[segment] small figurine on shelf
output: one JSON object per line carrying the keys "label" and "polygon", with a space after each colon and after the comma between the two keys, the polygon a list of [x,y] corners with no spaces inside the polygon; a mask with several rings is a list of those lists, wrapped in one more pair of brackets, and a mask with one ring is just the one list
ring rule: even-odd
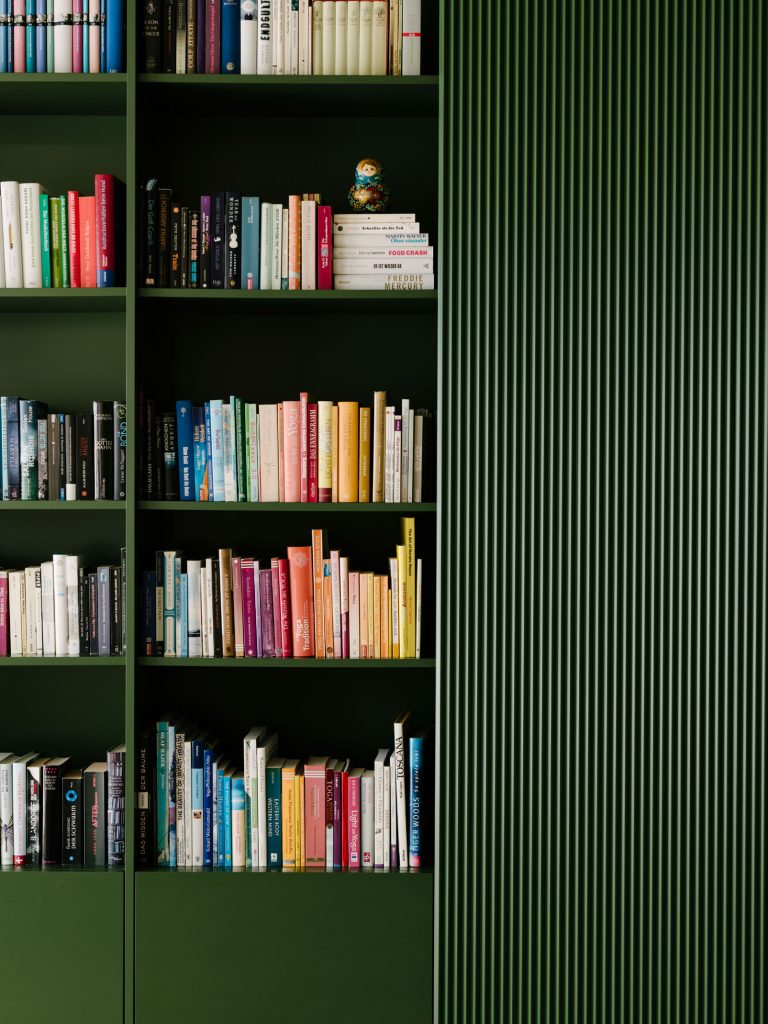
{"label": "small figurine on shelf", "polygon": [[348,196],[352,209],[357,212],[381,213],[385,212],[388,206],[390,197],[389,189],[383,180],[383,169],[379,160],[372,158],[364,158],[357,165],[355,171],[355,184],[349,189]]}

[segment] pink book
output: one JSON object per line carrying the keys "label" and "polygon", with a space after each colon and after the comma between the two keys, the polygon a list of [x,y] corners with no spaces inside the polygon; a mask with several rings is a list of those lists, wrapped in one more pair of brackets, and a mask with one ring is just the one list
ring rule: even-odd
{"label": "pink book", "polygon": [[359,869],[361,865],[361,816],[360,789],[362,769],[356,769],[348,774],[347,822],[348,864],[350,870]]}
{"label": "pink book", "polygon": [[333,286],[332,253],[332,207],[325,205],[320,205],[317,209],[317,290],[331,290]]}
{"label": "pink book", "polygon": [[8,584],[7,573],[3,573],[0,577],[0,657],[6,657],[9,653],[9,632],[8,607]]}
{"label": "pink book", "polygon": [[318,403],[308,403],[308,450],[307,454],[308,474],[308,501],[315,504],[318,500]]}
{"label": "pink book", "polygon": [[235,642],[235,658],[244,658],[244,634],[242,588],[241,557],[233,557],[232,562],[233,611]]}
{"label": "pink book", "polygon": [[324,867],[326,850],[326,758],[313,758],[309,761],[319,761],[315,764],[306,763],[304,769],[305,798],[304,805],[304,814],[305,866]]}
{"label": "pink book", "polygon": [[300,436],[301,410],[301,403],[297,401],[285,401],[283,405],[283,446],[284,468],[284,501],[300,503],[301,497],[301,440]]}
{"label": "pink book", "polygon": [[348,659],[350,655],[349,618],[349,575],[348,568],[349,560],[346,556],[339,559],[340,577],[341,630],[342,650],[342,658]]}
{"label": "pink book", "polygon": [[67,218],[69,242],[70,282],[70,287],[75,288],[82,287],[81,272],[80,241],[80,217],[79,194],[75,191],[67,191]]}
{"label": "pink book", "polygon": [[290,604],[289,571],[289,563],[287,558],[279,558],[278,563],[281,642],[281,647],[284,657],[288,658],[292,656],[293,647],[292,642],[292,628]]}
{"label": "pink book", "polygon": [[301,392],[300,397],[300,499],[302,503],[308,502],[308,457],[309,435],[308,409],[309,405],[308,392]]}
{"label": "pink book", "polygon": [[255,568],[253,559],[244,558],[240,560],[241,576],[242,604],[243,637],[244,657],[256,657],[256,615],[254,574]]}
{"label": "pink book", "polygon": [[273,633],[274,639],[275,657],[280,658],[288,656],[283,649],[282,644],[281,607],[280,597],[279,574],[279,559],[273,556],[271,563],[272,601]]}
{"label": "pink book", "polygon": [[220,74],[221,24],[221,6],[218,0],[208,0],[206,10],[205,42],[206,50],[206,64],[205,71],[209,74]]}
{"label": "pink book", "polygon": [[[89,73],[100,73],[100,54],[101,22],[99,10],[99,5],[94,3],[89,6]],[[95,6],[95,10],[91,10],[91,6]]]}
{"label": "pink book", "polygon": [[285,501],[285,479],[284,456],[284,403],[278,403],[277,408],[278,457],[278,499],[281,503]]}
{"label": "pink book", "polygon": [[95,179],[95,188],[97,219],[97,287],[113,287],[116,283],[114,207],[115,203],[115,184],[113,174],[96,174]]}
{"label": "pink book", "polygon": [[[83,73],[83,25],[82,21],[83,13],[83,0],[73,0],[72,9],[72,73]],[[73,283],[72,287],[77,287]]]}
{"label": "pink book", "polygon": [[79,200],[79,238],[81,287],[86,288],[96,288],[96,219],[95,196],[81,196]]}
{"label": "pink book", "polygon": [[25,53],[25,0],[13,0],[13,71],[16,73],[24,73],[26,68]]}

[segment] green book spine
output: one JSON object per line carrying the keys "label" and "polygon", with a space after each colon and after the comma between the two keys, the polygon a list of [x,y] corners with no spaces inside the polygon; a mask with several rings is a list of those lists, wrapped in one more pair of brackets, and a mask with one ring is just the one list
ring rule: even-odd
{"label": "green book spine", "polygon": [[61,202],[58,197],[50,197],[49,202],[51,265],[52,287],[57,288],[62,288],[61,230],[61,223],[60,214]]}
{"label": "green book spine", "polygon": [[50,234],[49,205],[49,198],[47,194],[42,193],[40,197],[41,248],[41,258],[42,284],[43,288],[51,288],[51,257]]}
{"label": "green book spine", "polygon": [[248,464],[246,458],[246,444],[245,411],[243,399],[233,397],[235,412],[236,463],[237,495],[237,500],[243,502],[247,501],[247,477],[246,468]]}
{"label": "green book spine", "polygon": [[62,195],[59,200],[60,204],[60,217],[61,263],[62,287],[66,288],[70,287],[69,259],[67,199],[66,195]]}

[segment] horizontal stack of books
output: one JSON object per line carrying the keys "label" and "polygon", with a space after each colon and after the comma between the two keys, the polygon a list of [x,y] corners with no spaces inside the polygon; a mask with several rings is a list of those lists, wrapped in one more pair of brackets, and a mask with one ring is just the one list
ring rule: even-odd
{"label": "horizontal stack of books", "polygon": [[392,747],[380,748],[371,767],[353,767],[349,758],[316,755],[303,760],[279,755],[278,735],[262,726],[252,728],[244,738],[242,757],[229,757],[208,734],[180,721],[165,720],[138,738],[137,779],[138,808],[136,829],[137,863],[141,866],[235,870],[418,870],[429,865],[432,827],[430,799],[433,754],[430,729],[410,732],[411,714],[407,710],[394,721]]}
{"label": "horizontal stack of books", "polygon": [[0,0],[0,73],[112,73],[125,71],[125,0]]}
{"label": "horizontal stack of books", "polygon": [[435,489],[434,418],[428,409],[414,408],[409,399],[402,399],[400,411],[387,403],[386,391],[374,392],[372,408],[353,401],[314,401],[306,391],[298,399],[275,404],[248,403],[236,396],[194,404],[188,400],[177,401],[175,412],[159,410],[157,401],[140,397],[140,493],[146,499],[241,502],[433,502]]}
{"label": "horizontal stack of books", "polygon": [[334,214],[333,238],[334,246],[333,273],[333,288],[344,290],[430,290],[435,288],[433,247],[429,243],[429,235],[421,230],[414,213],[396,213],[378,214],[351,213],[347,214]]}
{"label": "horizontal stack of books", "polygon": [[147,656],[225,658],[419,659],[421,652],[422,559],[416,557],[414,518],[402,518],[402,537],[385,574],[351,570],[348,558],[338,550],[329,550],[325,530],[312,530],[312,545],[289,547],[285,556],[257,560],[251,555],[233,555],[231,548],[219,549],[216,557],[186,558],[177,550],[157,551],[154,569],[142,572],[141,605],[141,652]]}
{"label": "horizontal stack of books", "polygon": [[88,569],[83,556],[54,554],[51,560],[19,570],[0,569],[0,657],[62,657],[117,656],[125,654],[126,636],[126,549],[122,548],[119,565],[104,565]]}
{"label": "horizontal stack of books", "polygon": [[105,761],[92,763],[82,770],[75,767],[70,757],[42,756],[33,751],[21,756],[10,753],[0,753],[0,862],[3,867],[27,868],[54,867],[122,867],[125,861],[125,745],[121,744],[108,751]]}
{"label": "horizontal stack of books", "polygon": [[126,469],[127,435],[126,406],[124,401],[93,401],[93,413],[54,413],[41,401],[3,396],[0,400],[0,462],[2,469],[2,500],[123,500],[126,495]]}
{"label": "horizontal stack of books", "polygon": [[0,182],[0,227],[3,243],[0,259],[0,288],[93,288],[111,287],[117,284],[118,249],[115,238],[116,208],[121,205],[118,184],[112,174],[96,174],[94,178],[94,196],[83,196],[72,190],[57,196],[48,194],[39,183]]}
{"label": "horizontal stack of books", "polygon": [[146,4],[143,9],[142,31],[142,68],[147,73],[286,75],[416,75],[420,74],[421,0],[266,0],[192,0],[188,3]]}

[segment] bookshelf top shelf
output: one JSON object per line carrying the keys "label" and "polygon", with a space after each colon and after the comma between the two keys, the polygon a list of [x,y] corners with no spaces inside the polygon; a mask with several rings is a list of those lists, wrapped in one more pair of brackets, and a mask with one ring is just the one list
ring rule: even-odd
{"label": "bookshelf top shelf", "polygon": [[57,288],[35,289],[0,289],[0,313],[24,313],[35,312],[39,313],[124,312],[126,305],[126,288],[77,289]]}
{"label": "bookshelf top shelf", "polygon": [[126,101],[128,76],[124,74],[71,74],[41,73],[27,74],[10,73],[0,76],[0,115],[124,115],[126,111]]}
{"label": "bookshelf top shelf", "polygon": [[296,76],[143,74],[138,76],[139,100],[147,102],[148,112],[156,111],[157,116],[165,116],[169,108],[180,110],[179,104],[189,104],[190,113],[213,115],[287,116],[367,117],[373,114],[381,116],[436,117],[438,112],[438,76]]}
{"label": "bookshelf top shelf", "polygon": [[379,314],[388,312],[395,313],[410,312],[433,313],[437,312],[437,292],[432,290],[414,291],[391,291],[371,290],[349,291],[326,291],[230,290],[145,288],[138,291],[139,298],[150,300],[171,300],[177,303],[190,302],[208,304],[237,303],[237,311],[242,312],[247,308],[253,311],[273,313],[282,312],[324,312],[337,314],[366,312]]}

